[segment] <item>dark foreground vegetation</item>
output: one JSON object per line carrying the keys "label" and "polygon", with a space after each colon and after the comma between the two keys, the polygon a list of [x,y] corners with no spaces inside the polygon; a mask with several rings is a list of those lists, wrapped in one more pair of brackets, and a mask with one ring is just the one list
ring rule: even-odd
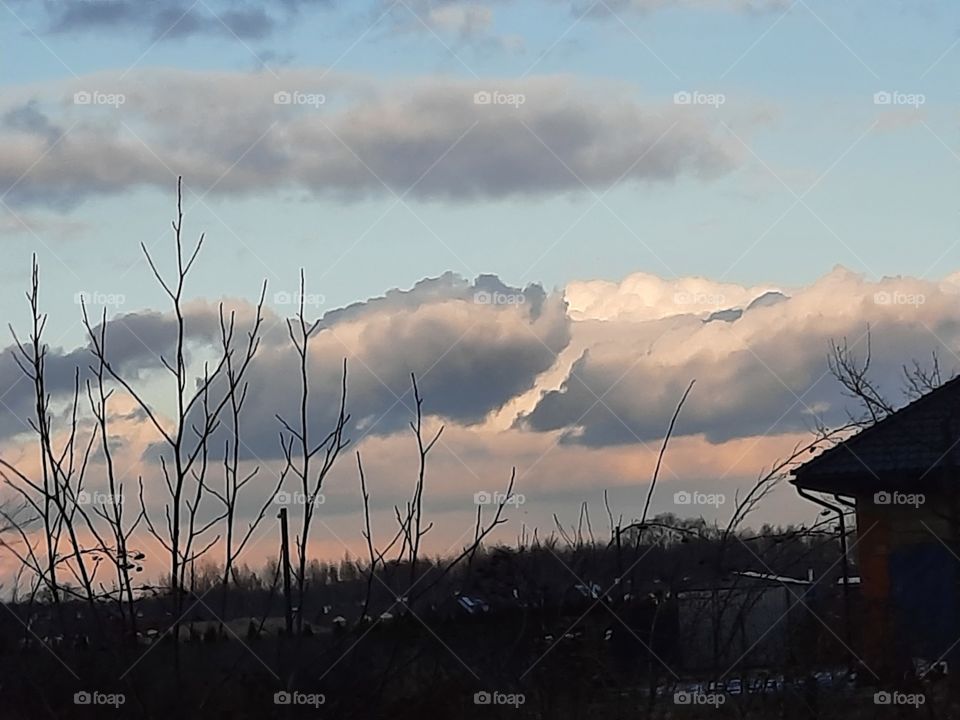
{"label": "dark foreground vegetation", "polygon": [[[38,598],[10,605],[0,624],[5,717],[372,717],[601,717],[842,717],[871,698],[876,687],[848,679],[842,596],[836,584],[836,537],[829,533],[766,530],[757,535],[736,533],[663,515],[650,522],[648,542],[637,528],[621,535],[621,543],[554,537],[518,548],[479,549],[452,572],[443,561],[422,561],[412,588],[407,563],[385,562],[371,582],[367,564],[352,561],[308,566],[303,629],[287,633],[276,562],[259,572],[240,569],[225,612],[216,610],[219,570],[209,565],[181,601],[186,610],[180,623],[173,622],[174,599],[162,592],[135,598],[134,632],[107,602],[91,608],[77,599],[54,604]],[[773,574],[807,567],[823,581],[789,587]],[[75,704],[77,692],[88,692],[94,701],[120,706]]]}

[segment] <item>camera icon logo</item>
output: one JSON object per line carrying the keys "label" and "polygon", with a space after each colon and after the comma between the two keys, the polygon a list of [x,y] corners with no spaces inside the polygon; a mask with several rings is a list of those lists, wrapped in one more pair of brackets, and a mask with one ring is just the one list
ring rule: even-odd
{"label": "camera icon logo", "polygon": [[291,693],[284,691],[279,691],[274,694],[274,704],[279,705],[290,705],[292,702],[292,697]]}
{"label": "camera icon logo", "polygon": [[279,105],[290,105],[292,102],[292,96],[290,92],[286,91],[279,91],[274,94],[273,98],[274,104]]}
{"label": "camera icon logo", "polygon": [[891,93],[887,91],[879,91],[874,94],[873,98],[874,100],[874,104],[879,105],[891,105],[893,98]]}
{"label": "camera icon logo", "polygon": [[492,701],[492,697],[490,693],[486,691],[479,691],[474,694],[474,704],[479,705],[489,705]]}
{"label": "camera icon logo", "polygon": [[686,491],[679,491],[674,494],[673,500],[675,504],[680,505],[689,505],[692,501],[692,497],[690,493]]}
{"label": "camera icon logo", "polygon": [[92,702],[92,697],[90,693],[86,691],[79,691],[74,694],[73,698],[74,704],[79,705],[90,705]]}

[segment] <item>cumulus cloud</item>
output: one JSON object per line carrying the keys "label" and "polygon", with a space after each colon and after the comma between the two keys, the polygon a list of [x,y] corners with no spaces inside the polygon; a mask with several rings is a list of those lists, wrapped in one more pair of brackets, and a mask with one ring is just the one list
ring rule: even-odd
{"label": "cumulus cloud", "polygon": [[[21,90],[0,102],[4,123],[0,131],[0,188],[8,192],[7,201],[65,207],[97,195],[118,194],[143,186],[169,186],[172,168],[201,189],[224,195],[292,191],[352,200],[397,193],[423,200],[479,200],[600,190],[619,182],[665,182],[684,176],[715,178],[739,164],[742,149],[695,108],[639,99],[634,89],[620,84],[591,84],[560,75],[514,80],[408,79],[385,86],[366,77],[310,70],[284,72],[279,80],[271,74],[205,73],[166,70],[135,72],[122,79],[111,73],[85,77],[63,86]],[[203,102],[179,102],[184,97],[203,98]]]}
{"label": "cumulus cloud", "polygon": [[571,346],[582,350],[559,386],[545,391],[534,409],[521,417],[521,425],[539,431],[563,431],[563,441],[598,446],[653,440],[662,437],[672,410],[690,379],[698,381],[680,420],[679,434],[702,434],[713,443],[738,437],[796,432],[811,428],[817,419],[833,425],[844,419],[849,404],[828,372],[826,359],[830,340],[846,337],[854,349],[865,354],[867,326],[872,327],[873,365],[878,380],[895,402],[902,400],[901,364],[926,358],[936,349],[949,367],[959,366],[960,326],[954,312],[958,289],[952,277],[940,283],[906,278],[886,278],[877,282],[838,268],[809,287],[790,290],[788,295],[765,295],[751,306],[744,301],[760,288],[730,293],[743,312],[725,322],[707,322],[709,313],[688,314],[684,308],[674,306],[674,317],[666,316],[670,306],[649,291],[660,286],[645,276],[629,278],[617,288],[601,283],[591,298],[588,286],[578,286],[571,308],[593,308],[599,318],[575,322]]}
{"label": "cumulus cloud", "polygon": [[567,286],[566,291],[571,317],[576,320],[609,320],[636,321],[651,320],[688,313],[713,312],[746,305],[766,292],[779,289],[773,286],[744,287],[733,283],[716,282],[706,278],[692,277],[665,279],[652,274],[640,272],[632,274],[619,283],[608,281],[574,281]]}
{"label": "cumulus cloud", "polygon": [[[894,404],[904,399],[901,366],[937,350],[946,371],[960,366],[960,325],[954,313],[960,289],[957,273],[937,282],[907,278],[886,278],[877,282],[839,268],[807,287],[741,286],[698,278],[661,279],[641,273],[617,282],[574,282],[563,292],[548,292],[536,285],[515,289],[492,275],[470,281],[450,273],[325,314],[311,346],[311,421],[318,429],[330,423],[337,404],[342,359],[349,360],[348,402],[351,437],[389,436],[406,428],[413,408],[409,374],[417,373],[427,415],[439,422],[491,431],[555,435],[562,444],[598,448],[660,440],[677,401],[690,379],[698,380],[678,424],[677,436],[699,436],[714,444],[745,438],[803,433],[819,421],[835,426],[852,406],[827,371],[829,341],[847,338],[855,352],[866,352],[866,330],[870,325],[875,376]],[[250,387],[244,422],[245,457],[270,459],[278,456],[276,414],[289,417],[299,401],[297,363],[281,317],[271,311],[265,324],[268,330],[249,375]],[[159,357],[171,357],[176,327],[168,313],[146,311],[113,317],[107,330],[112,360],[160,399],[165,376]],[[30,384],[20,380],[10,347],[0,353],[0,382],[4,389],[0,437],[20,433],[31,410]],[[199,301],[189,304],[187,316],[191,368],[198,369],[219,341],[218,307]],[[72,389],[74,367],[84,371],[91,358],[86,348],[48,352],[49,391],[63,399]],[[725,302],[718,307],[677,302],[678,293],[723,293]],[[252,307],[236,303],[241,328],[250,322]]]}
{"label": "cumulus cloud", "polygon": [[[650,477],[660,441],[679,397],[690,379],[697,378],[661,474],[669,492],[655,500],[655,511],[670,510],[669,499],[675,489],[732,493],[760,470],[806,437],[815,417],[831,424],[844,418],[850,402],[826,373],[827,340],[846,337],[855,351],[865,352],[865,330],[871,324],[874,375],[893,403],[903,401],[900,366],[937,348],[946,373],[960,367],[960,327],[955,310],[960,293],[960,272],[936,281],[897,277],[875,280],[838,268],[807,287],[741,286],[698,278],[661,279],[641,272],[618,283],[579,282],[551,293],[535,285],[516,289],[493,275],[468,280],[450,273],[325,314],[311,348],[311,425],[321,433],[336,406],[341,358],[349,361],[349,436],[363,452],[378,515],[386,512],[408,492],[403,468],[415,468],[415,450],[406,424],[413,414],[408,373],[417,372],[428,428],[449,425],[431,462],[433,510],[444,519],[438,536],[452,543],[471,520],[473,492],[501,488],[513,464],[528,505],[518,509],[517,521],[543,528],[581,498],[601,506],[601,488],[609,488],[616,507],[627,515],[642,508],[642,485]],[[250,388],[242,421],[244,470],[260,465],[262,475],[241,508],[241,518],[256,512],[279,472],[276,413],[291,417],[299,401],[296,361],[277,311],[268,311],[265,337],[249,375]],[[176,326],[168,312],[146,311],[112,317],[107,333],[111,359],[163,410],[170,401],[169,376],[158,360],[171,354]],[[157,435],[132,400],[118,391],[112,404],[115,460],[129,487],[142,474],[150,507],[162,517]],[[29,461],[31,449],[19,436],[32,409],[30,384],[20,377],[9,347],[0,353],[0,439],[6,459]],[[218,306],[194,300],[186,310],[190,370],[196,374],[219,336]],[[344,462],[330,477],[323,514],[338,530],[356,522],[355,468]],[[47,350],[48,388],[58,409],[72,391],[75,371],[91,362],[87,347]],[[717,308],[673,302],[677,292],[725,293],[725,310],[735,310],[727,322],[709,321]],[[237,311],[240,336],[253,318],[250,304],[230,301],[227,309]],[[92,472],[90,488],[98,488],[103,475]],[[219,453],[222,437],[210,449]]]}
{"label": "cumulus cloud", "polygon": [[[481,422],[516,396],[532,388],[539,374],[549,369],[569,341],[569,322],[561,294],[548,295],[538,286],[511,289],[492,276],[483,276],[471,284],[450,273],[440,278],[424,281],[409,291],[394,293],[324,315],[311,348],[311,423],[318,428],[332,424],[339,397],[341,362],[348,359],[348,408],[352,418],[349,430],[351,437],[389,434],[407,427],[414,405],[411,389],[411,372],[416,374],[428,415],[465,426]],[[288,343],[267,344],[251,369],[245,440],[247,456],[269,458],[278,455],[276,414],[295,422],[293,412],[299,401],[298,360]]]}
{"label": "cumulus cloud", "polygon": [[[349,409],[352,415],[351,435],[388,434],[407,426],[413,404],[409,374],[416,373],[429,415],[465,425],[478,423],[516,396],[532,388],[538,375],[551,367],[569,340],[569,320],[561,293],[547,294],[541,287],[511,288],[494,276],[482,276],[471,283],[451,273],[424,281],[407,291],[398,291],[325,314],[311,343],[311,420],[317,428],[331,421],[338,399],[342,359],[349,360]],[[244,441],[246,456],[270,458],[278,455],[276,414],[293,419],[299,400],[298,361],[287,336],[283,318],[268,310],[260,352],[250,371]],[[177,334],[176,320],[169,312],[143,311],[119,315],[109,320],[106,332],[109,361],[157,403],[161,417],[173,410],[172,399],[163,390],[171,381],[160,359],[172,360]],[[6,390],[0,415],[0,438],[26,431],[31,409],[31,385],[23,379],[14,359],[14,347],[0,352],[0,386]],[[199,377],[203,360],[214,355],[220,339],[219,306],[196,300],[185,307],[188,365]],[[68,351],[55,348],[48,350],[48,391],[61,400],[71,392],[77,367],[84,381],[92,357],[87,346]],[[238,338],[252,322],[253,307],[238,302],[226,310],[237,312]]]}

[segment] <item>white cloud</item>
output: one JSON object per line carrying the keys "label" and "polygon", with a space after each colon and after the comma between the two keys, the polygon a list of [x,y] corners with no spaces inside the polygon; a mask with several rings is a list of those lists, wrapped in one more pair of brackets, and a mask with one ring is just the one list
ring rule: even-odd
{"label": "white cloud", "polygon": [[566,288],[565,295],[570,307],[570,316],[575,320],[623,320],[636,321],[651,320],[683,314],[702,314],[735,307],[743,307],[766,292],[781,289],[773,285],[745,287],[731,283],[716,282],[702,277],[690,277],[667,279],[648,273],[638,272],[630,275],[619,283],[599,280],[571,282]]}
{"label": "white cloud", "polygon": [[[584,319],[574,323],[566,356],[579,352],[563,382],[545,390],[534,409],[523,417],[524,425],[540,431],[564,430],[566,442],[608,445],[660,438],[667,419],[688,381],[698,381],[677,431],[683,434],[703,434],[713,442],[759,434],[795,432],[811,427],[814,413],[830,424],[842,420],[849,403],[827,371],[828,342],[846,337],[857,350],[865,352],[867,327],[872,325],[873,363],[877,379],[895,404],[903,400],[901,364],[929,359],[931,350],[939,351],[946,371],[960,367],[960,324],[956,320],[956,274],[941,282],[905,278],[886,278],[875,282],[839,267],[808,287],[788,289],[789,298],[748,306],[762,288],[731,288],[688,278],[667,283],[647,276],[629,278],[620,285],[577,285],[571,305]],[[731,322],[704,322],[708,318],[679,314],[669,301],[668,290],[689,283],[704,290],[729,292],[738,302],[726,304],[746,310]]]}

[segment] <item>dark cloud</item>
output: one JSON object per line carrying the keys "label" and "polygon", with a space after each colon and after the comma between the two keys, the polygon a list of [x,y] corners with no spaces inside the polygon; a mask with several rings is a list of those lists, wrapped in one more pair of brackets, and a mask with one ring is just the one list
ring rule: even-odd
{"label": "dark cloud", "polygon": [[[569,341],[570,325],[562,298],[556,294],[547,296],[541,287],[511,288],[490,275],[470,283],[450,273],[438,278],[425,280],[409,291],[399,291],[325,315],[311,349],[310,423],[318,432],[332,423],[339,398],[341,364],[345,357],[348,363],[348,409],[352,417],[349,432],[354,441],[367,434],[383,435],[406,429],[414,407],[410,373],[416,373],[427,416],[467,425],[478,423],[519,395],[532,389],[538,376],[550,368]],[[244,423],[245,453],[248,457],[272,458],[278,455],[276,414],[294,422],[300,394],[297,357],[287,342],[265,345],[249,375],[250,386]]]}
{"label": "dark cloud", "polygon": [[[474,424],[533,386],[539,374],[549,369],[569,341],[569,323],[564,302],[558,294],[548,295],[537,285],[514,289],[493,276],[484,276],[472,283],[451,273],[423,281],[409,291],[397,291],[326,314],[311,345],[310,424],[319,429],[331,421],[337,405],[342,360],[347,357],[349,368],[349,410],[353,418],[349,431],[354,439],[364,434],[385,435],[406,427],[413,407],[409,374],[417,373],[427,415],[463,424]],[[298,362],[281,319],[271,313],[264,325],[268,330],[248,377],[250,384],[244,419],[245,456],[272,459],[278,455],[276,414],[293,419],[299,402]],[[120,315],[110,320],[107,330],[108,357],[132,382],[145,381],[153,388],[151,398],[170,378],[166,371],[149,375],[162,367],[161,357],[172,363],[178,329],[171,314],[147,311]],[[0,391],[7,390],[0,413],[0,438],[21,432],[32,408],[31,389],[14,363],[12,347],[0,353]],[[214,355],[219,342],[219,309],[199,301],[188,306],[185,319],[190,359]],[[86,346],[71,351],[48,350],[48,389],[57,401],[72,392],[74,371],[79,367],[84,381],[92,357]],[[239,306],[237,337],[243,337],[252,317],[252,307]],[[224,389],[216,385],[213,402]],[[159,446],[147,453],[155,458]],[[223,449],[220,437],[213,446]]]}
{"label": "dark cloud", "polygon": [[[63,208],[95,196],[125,193],[142,186],[169,188],[171,169],[189,179],[192,187],[222,195],[242,195],[293,190],[350,201],[395,194],[419,200],[464,201],[543,196],[607,189],[614,183],[667,182],[686,176],[715,179],[740,164],[741,150],[696,111],[667,102],[643,102],[624,86],[589,87],[566,77],[533,78],[522,81],[409,80],[384,87],[365,78],[312,71],[286,71],[279,80],[270,74],[145,72],[114,81],[100,76],[78,81],[72,91],[110,93],[124,99],[118,106],[67,103],[14,106],[6,112],[31,113],[31,122],[0,133],[0,192],[16,183],[6,202]],[[71,131],[51,150],[46,136],[50,127],[68,127]],[[275,103],[276,93],[317,102]],[[182,97],[204,98],[200,103],[179,103]],[[133,128],[141,142],[129,138]]]}
{"label": "dark cloud", "polygon": [[[147,374],[163,368],[161,357],[172,363],[178,327],[171,315],[152,311],[143,311],[119,315],[109,320],[106,338],[109,362],[125,377],[134,382],[145,378]],[[17,361],[24,359],[19,350],[12,345],[0,350],[0,440],[29,430],[28,420],[35,414],[34,388],[31,381],[26,377]],[[72,397],[75,380],[79,376],[82,407],[86,408],[85,382],[92,377],[90,366],[96,362],[88,344],[71,350],[47,346],[45,362],[45,386],[55,405]],[[187,360],[192,357],[194,351],[210,345],[219,337],[218,317],[215,309],[199,306],[187,314],[188,336]],[[94,332],[99,336],[100,325],[94,321]],[[97,311],[91,308],[90,313],[95,316]],[[82,309],[75,307],[78,315]]]}
{"label": "dark cloud", "polygon": [[49,117],[40,109],[39,103],[34,99],[24,104],[7,111],[0,116],[0,127],[7,130],[11,130],[31,135],[45,137],[48,143],[52,145],[61,137],[64,132],[63,128],[53,123]]}
{"label": "dark cloud", "polygon": [[61,33],[126,29],[142,30],[154,40],[183,38],[195,35],[220,35],[258,41],[271,35],[280,23],[292,19],[306,6],[322,7],[329,6],[328,0],[278,0],[259,4],[229,0],[205,3],[193,3],[182,0],[66,0],[58,2],[48,1],[44,5],[49,33]]}

